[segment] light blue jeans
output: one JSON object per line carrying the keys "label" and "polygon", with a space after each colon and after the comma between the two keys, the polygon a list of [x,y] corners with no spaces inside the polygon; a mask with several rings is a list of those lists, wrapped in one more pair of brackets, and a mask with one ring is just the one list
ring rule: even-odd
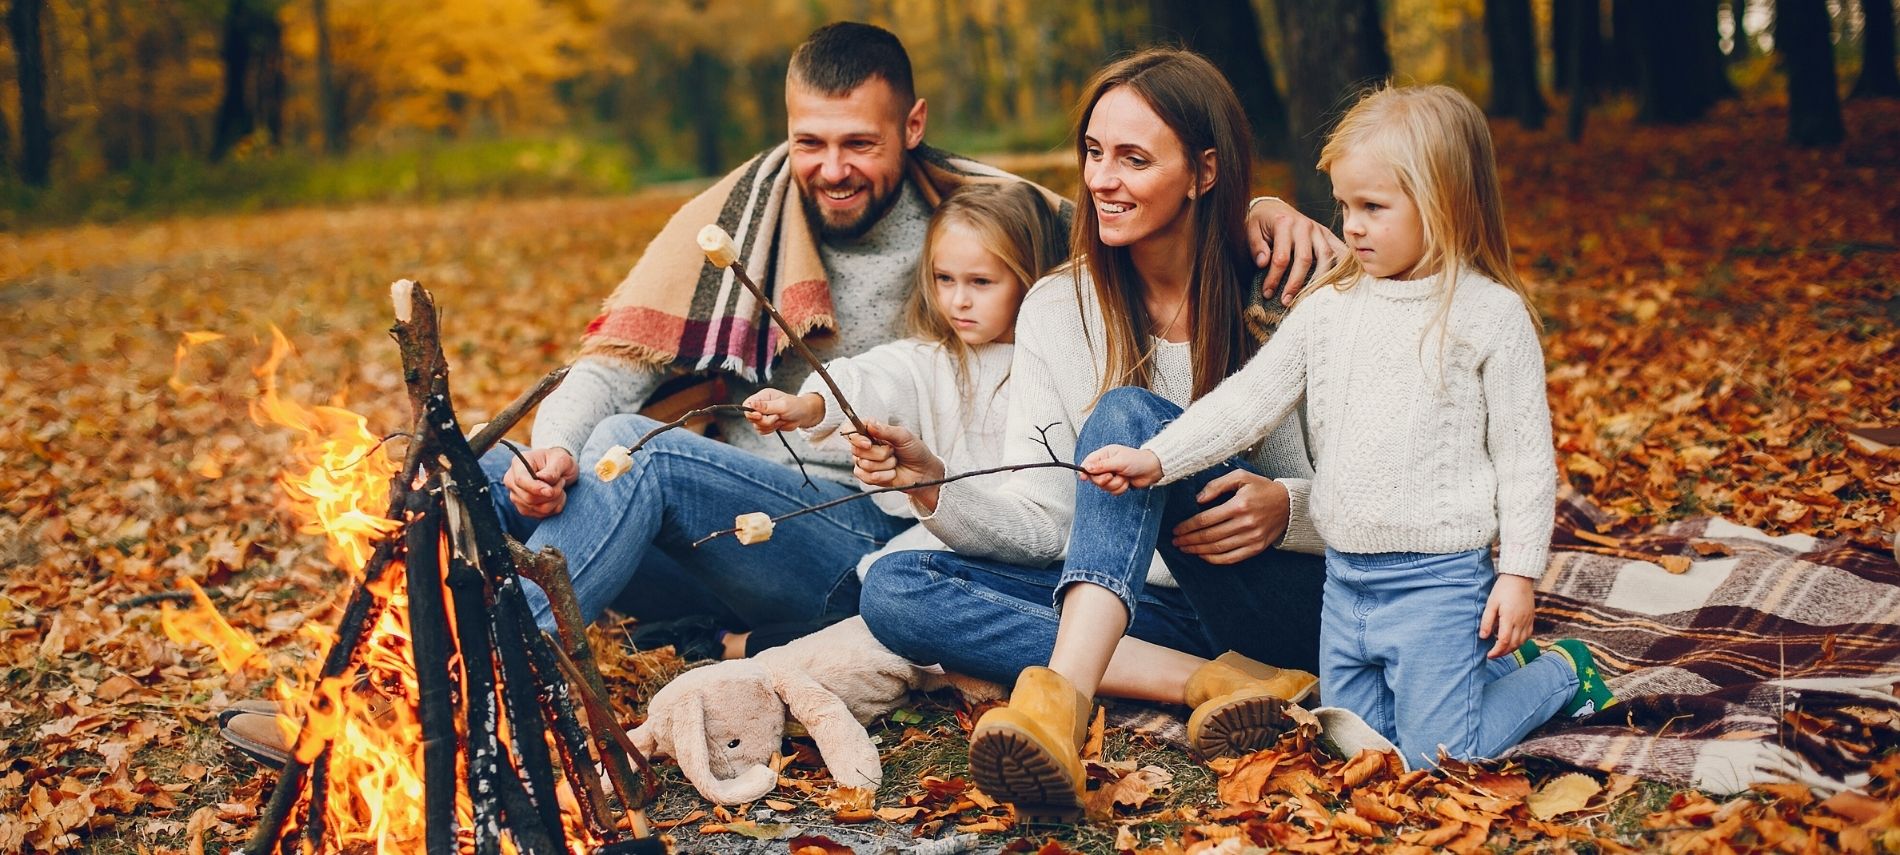
{"label": "light blue jeans", "polygon": [[1495,642],[1479,638],[1478,630],[1495,578],[1488,548],[1453,554],[1401,553],[1351,554],[1327,550],[1320,656],[1321,693],[1326,704],[1349,708],[1397,745],[1413,767],[1436,766],[1440,745],[1452,759],[1494,758],[1558,712],[1577,690],[1577,676],[1561,656],[1543,655],[1521,668],[1509,667],[1510,657],[1489,661],[1485,655]]}
{"label": "light blue jeans", "polygon": [[[815,492],[798,471],[687,431],[668,431],[651,440],[635,455],[633,468],[612,482],[602,482],[592,474],[593,464],[613,445],[629,446],[659,423],[638,415],[615,415],[599,423],[577,460],[583,474],[569,489],[564,511],[533,524],[515,512],[499,482],[511,455],[501,447],[484,456],[484,470],[494,479],[495,503],[511,533],[531,533],[524,544],[534,551],[550,545],[563,551],[584,618],[591,622],[628,587],[651,589],[656,599],[679,600],[682,579],[708,593],[746,627],[775,623],[803,622],[856,614],[860,587],[855,568],[859,559],[905,528],[910,521],[887,515],[871,501],[856,501],[780,523],[769,541],[747,547],[728,535],[694,548],[691,543],[712,532],[733,527],[735,516],[758,511],[777,516],[799,508],[859,492],[855,487],[814,478]],[[523,586],[539,626],[554,628],[546,596],[530,582]]]}

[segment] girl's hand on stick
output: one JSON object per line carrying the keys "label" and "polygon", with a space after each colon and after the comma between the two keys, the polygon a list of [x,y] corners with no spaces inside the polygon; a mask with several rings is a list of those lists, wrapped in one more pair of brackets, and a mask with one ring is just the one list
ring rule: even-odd
{"label": "girl's hand on stick", "polygon": [[777,389],[769,388],[761,390],[748,398],[743,405],[750,408],[744,415],[760,435],[776,432],[811,427],[822,421],[825,411],[825,400],[816,393],[793,395]]}
{"label": "girl's hand on stick", "polygon": [[1494,659],[1511,653],[1531,637],[1535,620],[1533,581],[1528,577],[1501,573],[1496,579],[1481,621],[1480,638],[1491,638],[1495,630],[1496,642],[1486,657]]}
{"label": "girl's hand on stick", "polygon": [[854,463],[854,475],[863,483],[876,487],[904,487],[921,482],[945,478],[944,464],[919,437],[906,428],[868,420],[865,424],[871,435],[851,434],[848,438],[851,444]]}
{"label": "girl's hand on stick", "polygon": [[1078,477],[1084,478],[1112,495],[1119,495],[1130,488],[1146,488],[1157,482],[1163,473],[1160,460],[1153,452],[1120,445],[1108,445],[1095,450],[1084,460],[1082,467],[1087,474],[1078,473]]}

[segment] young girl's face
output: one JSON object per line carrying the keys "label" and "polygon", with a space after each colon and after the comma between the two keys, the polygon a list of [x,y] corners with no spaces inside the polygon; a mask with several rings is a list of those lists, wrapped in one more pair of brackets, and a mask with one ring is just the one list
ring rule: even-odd
{"label": "young girl's face", "polygon": [[985,248],[977,232],[965,223],[951,220],[940,225],[930,260],[937,309],[964,343],[974,346],[996,341],[1013,342],[1013,328],[1025,287],[1000,258]]}
{"label": "young girl's face", "polygon": [[1425,250],[1422,220],[1416,204],[1400,187],[1395,170],[1375,157],[1356,149],[1334,162],[1331,175],[1335,196],[1344,214],[1344,236],[1367,273],[1377,278],[1410,279],[1428,276],[1436,271],[1419,269]]}

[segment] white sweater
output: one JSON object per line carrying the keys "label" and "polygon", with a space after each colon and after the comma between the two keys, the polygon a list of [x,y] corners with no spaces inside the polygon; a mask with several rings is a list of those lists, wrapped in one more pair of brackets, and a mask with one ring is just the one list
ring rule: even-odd
{"label": "white sweater", "polygon": [[[833,360],[825,365],[860,418],[907,427],[943,459],[949,474],[997,466],[1002,459],[1008,385],[1014,347],[1007,343],[990,343],[972,349],[967,379],[961,387],[954,355],[942,345],[911,338],[880,345],[856,356]],[[822,378],[814,372],[805,380],[799,394],[816,393],[825,400],[825,416],[820,423],[801,432],[815,448],[849,453],[843,432],[852,429]],[[860,578],[875,560],[892,551],[945,548],[943,543],[920,524],[902,533],[858,562]],[[915,517],[906,494],[885,492],[869,499],[891,516]]]}
{"label": "white sweater", "polygon": [[1210,466],[1276,428],[1303,397],[1317,466],[1309,511],[1327,545],[1347,553],[1419,552],[1450,553],[1482,548],[1500,539],[1499,572],[1537,578],[1545,569],[1553,523],[1556,470],[1541,348],[1530,316],[1517,293],[1474,272],[1459,278],[1449,316],[1443,325],[1432,327],[1440,306],[1439,278],[1401,281],[1366,278],[1346,291],[1328,287],[1304,297],[1257,356],[1144,446],[1161,458],[1164,484]]}
{"label": "white sweater", "polygon": [[[1051,450],[1060,460],[1073,461],[1078,433],[1099,393],[1105,357],[1103,323],[1087,273],[1066,266],[1033,286],[1019,312],[1002,462],[1013,463],[1048,461],[1050,452],[1037,442],[1037,428],[1046,427]],[[1078,482],[1075,472],[1057,468],[1042,468],[955,482],[942,487],[935,515],[919,514],[931,531],[958,553],[1033,566],[1042,566],[1065,556]],[[1318,554],[1324,548],[1305,511],[1312,469],[1299,423],[1294,419],[1273,433],[1249,458],[1266,474],[1286,486],[1291,498],[1290,522],[1280,548]],[[1151,391],[1185,407],[1192,394],[1191,346],[1154,340]],[[1159,558],[1152,559],[1148,583],[1176,586]]]}

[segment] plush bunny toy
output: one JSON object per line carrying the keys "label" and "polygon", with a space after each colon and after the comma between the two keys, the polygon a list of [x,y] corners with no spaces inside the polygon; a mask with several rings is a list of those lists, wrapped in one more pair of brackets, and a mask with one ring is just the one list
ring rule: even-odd
{"label": "plush bunny toy", "polygon": [[649,756],[672,756],[701,795],[718,804],[737,804],[757,799],[775,788],[778,776],[767,764],[782,742],[787,713],[806,728],[837,783],[846,786],[876,788],[882,781],[881,759],[863,724],[902,705],[911,690],[929,691],[953,685],[977,701],[1002,697],[1001,686],[915,665],[879,644],[860,617],[852,617],[813,634],[747,659],[725,661],[685,672],[655,694],[649,706],[647,720],[629,733],[638,749]]}

